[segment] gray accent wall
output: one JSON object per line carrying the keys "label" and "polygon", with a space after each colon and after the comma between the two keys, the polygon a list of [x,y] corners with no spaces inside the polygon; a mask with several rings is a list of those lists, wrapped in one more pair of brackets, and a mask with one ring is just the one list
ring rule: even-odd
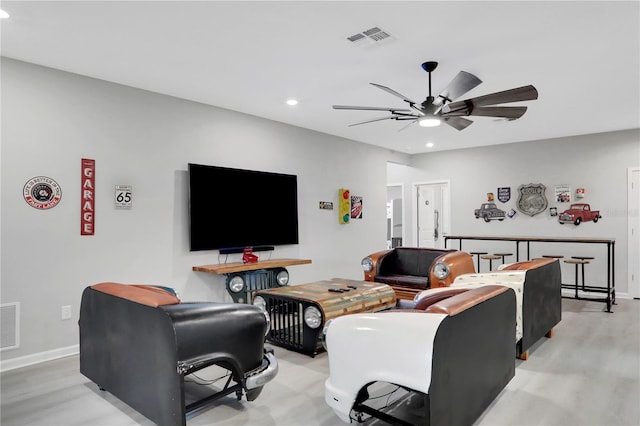
{"label": "gray accent wall", "polygon": [[[386,246],[386,161],[408,162],[408,156],[368,145],[227,110],[8,59],[2,57],[1,262],[1,303],[21,302],[20,348],[1,352],[3,361],[78,345],[78,316],[81,293],[86,286],[105,281],[154,284],[174,287],[184,300],[230,301],[223,277],[192,271],[192,266],[219,262],[218,251],[190,252],[188,238],[188,162],[298,175],[299,245],[277,247],[271,258],[309,258],[313,264],[289,267],[292,285],[336,277],[361,279],[360,258]],[[80,236],[81,158],[96,159],[95,236]],[[21,192],[28,179],[42,175],[55,179],[62,188],[62,201],[54,208],[40,212],[26,203]],[[364,199],[363,218],[346,225],[338,224],[338,188],[347,188]],[[115,185],[133,185],[133,208],[129,210],[114,209]],[[240,205],[219,199],[219,208],[251,208],[251,199]],[[61,320],[61,306],[71,306],[72,319]],[[334,201],[335,210],[319,210],[319,201]],[[206,196],[215,198],[217,181]]]}

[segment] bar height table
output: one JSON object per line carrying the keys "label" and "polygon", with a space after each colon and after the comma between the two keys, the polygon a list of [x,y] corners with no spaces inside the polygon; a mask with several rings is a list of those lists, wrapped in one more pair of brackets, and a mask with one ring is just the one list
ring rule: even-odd
{"label": "bar height table", "polygon": [[458,240],[459,244],[458,250],[462,250],[463,240],[504,241],[514,242],[516,251],[516,261],[520,261],[520,243],[526,243],[526,260],[530,260],[530,251],[531,243],[570,243],[599,244],[606,246],[607,254],[607,278],[606,289],[602,288],[601,290],[591,287],[590,291],[606,292],[606,298],[597,298],[581,296],[575,298],[583,300],[600,301],[606,303],[606,312],[612,312],[611,307],[615,302],[615,239],[581,238],[545,237],[502,236],[480,236],[458,235],[444,235],[444,244],[446,249],[449,240]]}

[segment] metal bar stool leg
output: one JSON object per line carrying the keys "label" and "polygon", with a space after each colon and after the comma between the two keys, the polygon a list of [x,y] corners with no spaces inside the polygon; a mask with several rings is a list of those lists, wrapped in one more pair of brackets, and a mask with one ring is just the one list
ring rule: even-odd
{"label": "metal bar stool leg", "polygon": [[585,291],[585,264],[589,263],[588,260],[592,260],[596,258],[589,256],[572,256],[572,259],[577,259],[583,261],[581,265],[582,285],[581,284],[582,291]]}
{"label": "metal bar stool leg", "polygon": [[477,273],[480,273],[480,256],[488,254],[487,252],[470,252],[470,254],[475,255],[476,255],[477,259],[477,267],[476,269]]}

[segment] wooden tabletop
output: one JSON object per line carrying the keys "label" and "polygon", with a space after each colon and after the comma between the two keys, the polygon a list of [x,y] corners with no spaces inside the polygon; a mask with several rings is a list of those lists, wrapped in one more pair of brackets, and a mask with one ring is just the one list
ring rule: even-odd
{"label": "wooden tabletop", "polygon": [[[261,290],[257,292],[256,296],[263,294],[270,294],[287,297],[296,300],[315,302],[322,308],[325,321],[346,314],[369,312],[376,312],[394,307],[396,303],[396,297],[392,287],[381,283],[365,281],[360,281],[338,278],[298,285]],[[330,290],[343,290],[343,292],[328,291]]]}
{"label": "wooden tabletop", "polygon": [[277,259],[263,260],[251,263],[235,262],[220,264],[215,264],[195,266],[192,267],[193,271],[197,271],[215,274],[226,274],[236,272],[274,268],[312,263],[311,259],[299,259],[286,258],[282,259]]}

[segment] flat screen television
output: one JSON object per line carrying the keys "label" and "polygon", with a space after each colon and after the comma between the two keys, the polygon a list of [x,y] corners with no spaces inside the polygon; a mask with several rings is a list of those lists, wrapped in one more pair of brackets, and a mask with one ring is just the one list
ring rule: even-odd
{"label": "flat screen television", "polygon": [[189,193],[190,251],[298,244],[297,176],[293,175],[229,168],[189,163]]}

